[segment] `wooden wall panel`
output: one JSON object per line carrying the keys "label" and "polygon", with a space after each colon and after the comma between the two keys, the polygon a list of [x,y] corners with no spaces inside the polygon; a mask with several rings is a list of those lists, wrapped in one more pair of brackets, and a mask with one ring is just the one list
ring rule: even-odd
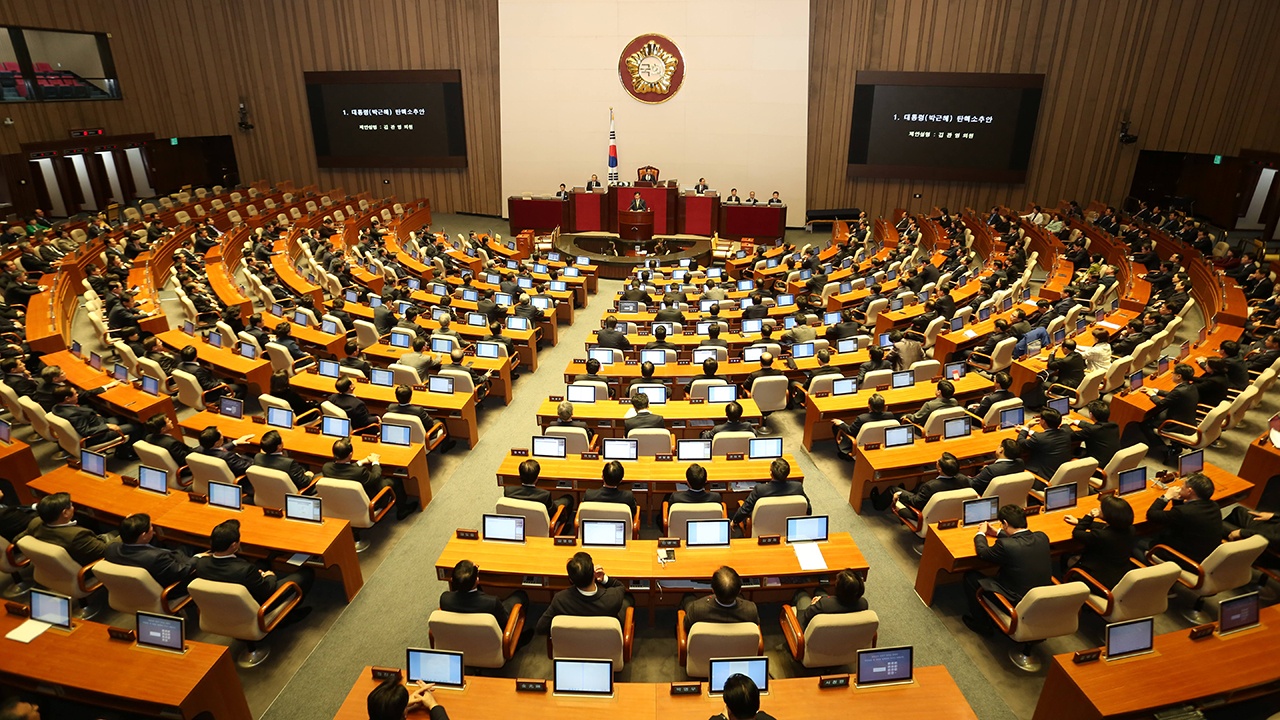
{"label": "wooden wall panel", "polygon": [[[1280,67],[1273,41],[1280,33],[1280,4],[1271,0],[848,0],[811,0],[811,38],[808,201],[811,208],[861,207],[878,214],[900,207],[1023,205],[1029,200],[1054,203],[1061,199],[1121,201],[1126,194],[1140,149],[1235,155],[1243,148],[1280,149]],[[848,178],[846,164],[853,92],[857,70],[1045,73],[1045,94],[1028,176],[1025,185]],[[1127,117],[1140,141],[1127,147],[1118,144],[1118,124]]]}

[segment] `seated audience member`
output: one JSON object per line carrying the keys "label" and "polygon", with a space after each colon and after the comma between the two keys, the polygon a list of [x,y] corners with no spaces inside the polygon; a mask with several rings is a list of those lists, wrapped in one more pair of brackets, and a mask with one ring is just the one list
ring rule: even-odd
{"label": "seated audience member", "polygon": [[815,353],[819,365],[815,368],[805,371],[805,379],[801,381],[791,381],[790,386],[790,394],[789,401],[802,407],[804,402],[802,390],[806,392],[812,392],[815,379],[825,376],[829,376],[833,378],[839,378],[843,376],[841,369],[830,365],[831,351],[825,348]]}
{"label": "seated audience member", "polygon": [[980,496],[984,494],[992,481],[999,477],[1023,472],[1025,467],[1020,454],[1017,441],[1012,438],[1004,438],[997,447],[995,453],[996,459],[982,468],[970,481],[970,485]]}
{"label": "seated audience member", "polygon": [[89,447],[111,441],[118,437],[125,438],[125,442],[116,446],[114,453],[115,458],[121,460],[132,460],[137,458],[132,446],[143,437],[144,426],[124,421],[114,417],[103,418],[99,412],[93,409],[79,404],[79,393],[75,387],[67,385],[57,387],[53,394],[54,403],[53,414],[68,421],[80,437],[84,446]]}
{"label": "seated audience member", "polygon": [[[318,418],[319,404],[304,397],[289,384],[289,372],[282,369],[272,373],[270,384],[270,395],[287,403],[293,413],[295,426],[311,422]],[[315,416],[308,419],[308,415]]]}
{"label": "seated audience member", "polygon": [[103,559],[116,564],[144,569],[162,588],[189,580],[195,572],[196,559],[180,550],[157,547],[151,544],[156,536],[149,514],[137,513],[123,519],[119,528],[120,542],[108,544]]}
{"label": "seated audience member", "polygon": [[36,504],[37,519],[33,519],[25,532],[12,540],[15,544],[20,537],[30,537],[64,548],[73,561],[82,566],[104,558],[107,547],[120,539],[113,534],[95,534],[90,529],[80,526],[75,519],[75,510],[69,493],[59,492],[42,497]]}
{"label": "seated audience member", "polygon": [[594,358],[589,358],[585,364],[586,373],[580,373],[573,378],[573,382],[584,382],[584,381],[605,383],[609,388],[609,396],[613,397],[615,393],[611,385],[609,385],[609,378],[599,373],[601,366],[600,361]]}
{"label": "seated audience member", "polygon": [[[1172,374],[1175,386],[1168,390],[1149,388],[1141,388],[1150,396],[1154,406],[1138,426],[1149,449],[1149,455],[1158,458],[1163,457],[1168,464],[1172,464],[1178,453],[1178,447],[1168,444],[1156,431],[1167,419],[1192,427],[1197,425],[1196,413],[1199,401],[1199,390],[1194,380],[1195,376],[1192,368],[1188,364],[1180,363],[1175,366]],[[1186,429],[1175,425],[1175,430],[1182,431]]]}
{"label": "seated audience member", "polygon": [[1128,571],[1136,566],[1131,563],[1136,537],[1133,529],[1134,513],[1132,506],[1123,498],[1110,494],[1103,496],[1098,506],[1092,509],[1077,520],[1073,515],[1066,515],[1065,520],[1075,526],[1072,532],[1072,539],[1082,545],[1083,551],[1072,561],[1068,561],[1069,567],[1079,568],[1108,588],[1114,588]]}
{"label": "seated audience member", "polygon": [[387,477],[382,474],[378,454],[372,454],[357,462],[353,457],[353,446],[350,438],[338,438],[332,445],[333,460],[323,464],[321,476],[328,479],[351,480],[360,483],[371,501],[383,488],[391,487],[396,503],[396,518],[402,520],[414,512],[418,507],[418,500],[408,496],[402,479],[394,475]]}
{"label": "seated audience member", "polygon": [[966,410],[976,417],[973,421],[975,426],[980,426],[987,413],[994,404],[1018,397],[1010,391],[1012,379],[1008,371],[999,371],[994,375],[995,389],[991,392],[984,395],[980,401],[967,406]]}
{"label": "seated audience member", "polygon": [[1203,561],[1220,543],[1225,534],[1220,508],[1213,499],[1214,482],[1203,473],[1195,473],[1185,478],[1182,486],[1169,486],[1162,496],[1153,501],[1146,513],[1146,519],[1156,526],[1156,534],[1141,538],[1137,543],[1138,551],[1143,553],[1157,544],[1164,544],[1198,563]]}
{"label": "seated audience member", "polygon": [[380,424],[379,418],[370,413],[365,402],[354,394],[355,382],[349,377],[339,377],[335,383],[335,392],[328,397],[328,401],[344,412],[350,421],[351,431],[355,431]]}
{"label": "seated audience member", "polygon": [[689,396],[692,390],[694,381],[701,379],[706,380],[719,380],[727,382],[727,378],[723,377],[718,374],[718,361],[712,358],[707,358],[702,363],[702,374],[692,377],[690,381],[685,386],[684,391],[686,396]]}
{"label": "seated audience member", "polygon": [[905,519],[914,519],[915,515],[909,508],[919,511],[923,510],[932,496],[940,492],[969,488],[970,482],[968,477],[960,473],[959,460],[950,452],[944,452],[936,462],[938,476],[921,484],[915,492],[899,489],[891,495],[876,488],[871,489],[870,498],[876,510],[882,510],[891,505],[899,516]]}
{"label": "seated audience member", "polygon": [[939,380],[936,386],[935,397],[924,403],[920,410],[912,414],[903,416],[901,421],[905,424],[913,424],[921,428],[926,425],[930,416],[939,409],[955,407],[959,404],[954,397],[954,384],[949,380]]}
{"label": "seated audience member", "polygon": [[748,432],[755,433],[755,428],[751,423],[742,420],[743,408],[737,401],[731,401],[725,405],[725,412],[726,422],[717,425],[703,433],[703,438],[712,438],[722,432]]}
{"label": "seated audience member", "polygon": [[[988,577],[978,570],[967,571],[964,576],[964,591],[969,607],[963,621],[970,630],[985,636],[993,633],[995,626],[979,601],[979,594],[1000,593],[1014,606],[1032,589],[1052,583],[1052,558],[1049,537],[1042,531],[1028,531],[1025,509],[1013,504],[1001,507],[997,514],[1002,527],[997,531],[993,525],[983,522],[973,538],[978,561],[999,567],[995,577]],[[989,540],[990,535],[996,538],[993,545]]]}
{"label": "seated audience member", "polygon": [[1094,400],[1087,405],[1085,409],[1093,421],[1071,421],[1071,440],[1083,444],[1075,454],[1079,457],[1091,457],[1099,462],[1099,468],[1107,466],[1121,446],[1118,424],[1109,421],[1110,411],[1106,402],[1102,400]]}
{"label": "seated audience member", "polygon": [[785,375],[781,370],[773,367],[773,364],[775,359],[772,353],[766,351],[761,354],[760,359],[761,368],[748,374],[741,386],[743,391],[749,396],[754,382],[759,378]]}
{"label": "seated audience member", "polygon": [[636,499],[630,489],[620,489],[620,484],[624,477],[624,466],[619,462],[615,460],[607,463],[602,470],[602,477],[603,487],[589,490],[583,496],[583,502],[601,502],[626,504],[634,517],[637,507]]}
{"label": "seated audience member", "polygon": [[849,568],[839,572],[836,578],[835,591],[834,595],[829,594],[825,588],[819,588],[811,594],[802,590],[797,592],[793,600],[796,615],[802,629],[807,627],[810,621],[819,614],[838,614],[864,611],[868,609],[868,604],[864,596],[865,588],[863,580],[859,574]]}
{"label": "seated audience member", "polygon": [[431,686],[423,685],[416,687],[411,694],[405,684],[398,677],[384,681],[370,693],[367,699],[367,711],[369,720],[404,720],[408,715],[408,711],[421,708],[427,711],[429,720],[448,720],[448,715],[444,707],[437,702],[431,691]]}
{"label": "seated audience member", "polygon": [[1209,357],[1205,363],[1205,372],[1193,380],[1198,396],[1198,403],[1212,407],[1228,399],[1228,395],[1231,388],[1226,361],[1220,357]]}
{"label": "seated audience member", "polygon": [[649,410],[650,402],[648,395],[641,393],[636,393],[629,399],[635,412],[633,416],[624,419],[624,428],[627,433],[635,429],[644,428],[661,429],[665,428],[665,422],[663,417]]}
{"label": "seated audience member", "polygon": [[429,433],[435,421],[424,407],[412,404],[413,389],[407,385],[398,385],[395,390],[396,402],[388,406],[387,413],[402,414],[417,417],[423,425],[424,431]]}
{"label": "seated audience member", "polygon": [[548,520],[555,517],[557,507],[564,507],[561,517],[567,524],[573,516],[575,502],[572,495],[566,494],[554,499],[549,491],[536,486],[540,473],[540,463],[535,459],[529,458],[520,464],[518,470],[521,482],[520,486],[504,486],[504,497],[535,502],[544,505],[548,515]]}
{"label": "seated audience member", "polygon": [[557,406],[557,419],[550,427],[575,427],[587,431],[587,436],[589,440],[592,434],[586,422],[573,419],[574,411],[574,407],[572,403],[567,400],[563,400]]}
{"label": "seated audience member", "polygon": [[[236,556],[240,549],[240,520],[230,519],[216,525],[210,535],[210,551],[197,559],[195,573],[199,579],[243,585],[257,603],[265,603],[282,584],[290,582],[297,584],[303,595],[307,594],[314,580],[314,569],[303,566],[279,579],[272,570],[261,570],[253,563]],[[299,607],[291,612],[285,622],[298,622],[311,613],[310,607]]]}
{"label": "seated audience member", "polygon": [[484,592],[478,585],[478,568],[474,562],[464,559],[456,563],[453,569],[449,583],[449,590],[441,593],[439,600],[440,609],[448,612],[484,614],[492,615],[497,622],[499,628],[505,628],[511,613],[517,605],[523,605],[527,610],[529,601],[527,593],[518,589],[504,599]]}
{"label": "seated audience member", "polygon": [[1033,434],[1026,425],[1019,428],[1018,438],[1019,450],[1027,459],[1027,469],[1038,476],[1037,489],[1042,489],[1060,465],[1072,459],[1071,433],[1061,427],[1061,414],[1049,407],[1040,414],[1040,423],[1044,429]]}
{"label": "seated audience member", "polygon": [[[177,369],[181,370],[192,375],[195,379],[206,399],[215,399],[226,396],[244,398],[247,393],[247,385],[235,383],[226,383],[214,375],[212,371],[197,362],[199,352],[195,346],[189,345],[180,350],[181,362]],[[207,394],[215,391],[217,394]]]}
{"label": "seated audience member", "polygon": [[1066,339],[1062,345],[1063,355],[1049,360],[1047,367],[1050,379],[1053,383],[1072,388],[1078,388],[1085,374],[1086,362],[1085,357],[1076,351],[1076,342],[1072,339]]}
{"label": "seated audience member", "polygon": [[855,442],[858,434],[866,423],[870,422],[900,419],[897,415],[886,410],[886,401],[882,394],[876,393],[868,401],[869,411],[861,414],[856,417],[853,423],[849,423],[836,419],[831,420],[836,435],[839,456],[843,459],[852,461]]}
{"label": "seated audience member", "polygon": [[[223,460],[234,477],[243,477],[248,469],[254,464],[250,456],[234,451],[235,446],[246,444],[252,439],[254,435],[247,435],[235,440],[225,439],[217,428],[211,425],[202,430],[198,438],[199,447],[192,452]],[[246,493],[251,494],[252,489],[245,480],[241,484],[246,486]]]}
{"label": "seated audience member", "polygon": [[645,361],[640,364],[641,377],[630,382],[626,391],[626,397],[632,397],[637,393],[636,387],[643,385],[664,384],[660,381],[654,381],[654,374],[656,371],[656,366],[651,362]]}
{"label": "seated audience member", "polygon": [[760,625],[758,609],[754,603],[740,597],[742,585],[740,575],[730,566],[722,566],[716,570],[711,579],[712,595],[698,598],[689,593],[682,599],[681,608],[685,613],[683,629],[687,633],[697,622],[727,623],[748,622]]}
{"label": "seated audience member", "polygon": [[789,480],[791,469],[789,462],[783,458],[775,458],[772,462],[770,468],[771,481],[764,483],[757,483],[735,513],[732,519],[735,525],[740,524],[751,516],[754,506],[763,497],[801,496],[806,498],[806,506],[805,515],[810,514],[812,510],[804,491],[803,482]]}
{"label": "seated audience member", "polygon": [[296,460],[284,454],[283,441],[280,433],[276,430],[271,430],[265,433],[260,443],[260,451],[254,458],[253,465],[269,468],[285,472],[298,490],[306,489],[315,475]]}
{"label": "seated audience member", "polygon": [[173,426],[171,421],[167,415],[162,413],[153,416],[144,423],[146,431],[145,442],[158,447],[167,453],[180,470],[189,472],[186,468],[188,456],[194,449],[169,433]]}
{"label": "seated audience member", "polygon": [[1280,518],[1273,512],[1262,512],[1250,509],[1242,505],[1237,505],[1222,522],[1227,534],[1226,539],[1232,541],[1260,535],[1268,539],[1270,552],[1263,555],[1257,563],[1261,566],[1275,568],[1280,565],[1276,558],[1277,551],[1280,547]]}
{"label": "seated audience member", "polygon": [[345,356],[338,362],[341,367],[349,368],[360,372],[364,378],[368,379],[371,374],[372,365],[364,356],[356,339],[348,339],[344,346]]}
{"label": "seated audience member", "polygon": [[861,364],[858,369],[857,380],[857,385],[859,388],[864,387],[864,382],[868,373],[880,370],[892,370],[892,362],[885,359],[884,351],[881,347],[873,345],[868,350],[869,360]]}
{"label": "seated audience member", "polygon": [[634,600],[626,592],[623,583],[608,576],[602,567],[595,564],[591,556],[585,552],[578,552],[566,563],[567,575],[572,587],[559,591],[554,595],[548,608],[537,622],[536,631],[540,634],[549,634],[554,617],[562,615],[581,617],[616,617],[620,623],[624,620],[625,610],[634,605]]}
{"label": "seated audience member", "polygon": [[721,494],[706,490],[707,480],[707,470],[698,463],[693,463],[686,469],[685,478],[688,490],[678,490],[668,495],[666,501],[672,505],[680,503],[722,503]]}
{"label": "seated audience member", "polygon": [[776,720],[773,716],[759,709],[760,705],[760,696],[759,689],[751,678],[741,673],[737,673],[730,676],[725,682],[723,698],[725,708],[722,714],[713,716],[708,720]]}

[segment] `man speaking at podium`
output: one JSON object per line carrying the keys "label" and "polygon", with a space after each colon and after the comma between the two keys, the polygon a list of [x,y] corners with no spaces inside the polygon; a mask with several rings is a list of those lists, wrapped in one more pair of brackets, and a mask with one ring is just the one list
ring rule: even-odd
{"label": "man speaking at podium", "polygon": [[649,209],[645,200],[641,196],[640,192],[635,192],[633,198],[633,199],[628,209],[630,211],[646,211]]}

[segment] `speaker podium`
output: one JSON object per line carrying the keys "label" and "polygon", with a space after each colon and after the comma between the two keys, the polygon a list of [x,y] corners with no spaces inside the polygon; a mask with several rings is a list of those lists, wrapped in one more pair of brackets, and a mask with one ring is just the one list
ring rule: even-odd
{"label": "speaker podium", "polygon": [[618,212],[618,232],[620,240],[639,242],[647,242],[653,239],[654,225],[654,214],[653,210],[637,211],[626,210]]}

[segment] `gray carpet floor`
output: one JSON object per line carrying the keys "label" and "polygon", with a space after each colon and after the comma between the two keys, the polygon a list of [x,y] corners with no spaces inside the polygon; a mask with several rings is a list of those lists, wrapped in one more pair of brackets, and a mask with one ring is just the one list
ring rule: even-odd
{"label": "gray carpet floor", "polygon": [[[274,720],[310,720],[332,716],[365,665],[402,666],[406,646],[427,647],[427,619],[447,585],[435,578],[433,563],[458,526],[475,527],[480,513],[490,509],[501,494],[493,475],[502,455],[536,432],[535,409],[549,395],[563,390],[563,369],[574,357],[582,357],[585,339],[603,316],[619,283],[601,280],[599,293],[576,316],[574,326],[561,326],[559,345],[541,349],[538,373],[525,372],[517,382],[511,407],[491,399],[480,407],[480,443],[469,452],[464,446],[429,458],[434,498],[424,512],[398,524],[392,519],[367,534],[373,546],[360,556],[365,585],[353,603],[345,604],[337,584],[318,581],[306,603],[316,609],[306,622],[276,633],[269,641],[273,654],[263,666],[239,671],[254,716]],[[880,646],[914,644],[919,665],[945,665],[980,718],[1029,718],[1033,712],[1045,676],[1017,671],[1005,657],[1010,645],[1004,638],[984,639],[973,635],[959,622],[965,606],[957,583],[940,588],[933,608],[924,605],[913,590],[918,558],[913,549],[916,540],[888,515],[855,514],[847,501],[852,466],[838,459],[830,442],[809,453],[802,448],[802,412],[777,412],[769,423],[800,463],[815,513],[830,515],[832,532],[850,532],[871,566],[866,597],[880,618]],[[638,616],[634,658],[618,679],[622,681],[665,682],[685,678],[676,661],[675,613],[660,611],[654,624]],[[1269,397],[1250,415],[1248,427],[1224,435],[1226,447],[1207,452],[1208,461],[1232,471],[1238,469],[1245,447],[1277,409],[1276,397]],[[790,660],[778,624],[778,607],[761,607],[766,649],[775,677],[810,674]],[[545,638],[537,637],[497,674],[506,677],[550,677],[550,662],[545,655]],[[1046,655],[1098,645],[1102,626],[1085,617],[1078,634],[1046,642],[1039,652]],[[488,218],[442,215],[434,223],[451,233],[493,229],[506,233],[505,223]],[[1172,611],[1158,619],[1157,631],[1166,632],[1190,625]],[[46,470],[56,465],[53,448],[37,442],[37,457]],[[826,242],[822,235],[791,231],[788,239],[798,244]],[[228,640],[192,629],[191,639],[226,644]],[[125,625],[129,621],[106,610],[99,620]],[[75,326],[77,338],[91,334],[82,315]],[[1191,317],[1184,337],[1193,337],[1202,319]],[[27,441],[34,433],[22,427],[17,435]],[[132,468],[113,464],[112,470],[125,473]],[[657,531],[646,527],[644,537],[657,537]],[[165,305],[178,317],[176,302]]]}

